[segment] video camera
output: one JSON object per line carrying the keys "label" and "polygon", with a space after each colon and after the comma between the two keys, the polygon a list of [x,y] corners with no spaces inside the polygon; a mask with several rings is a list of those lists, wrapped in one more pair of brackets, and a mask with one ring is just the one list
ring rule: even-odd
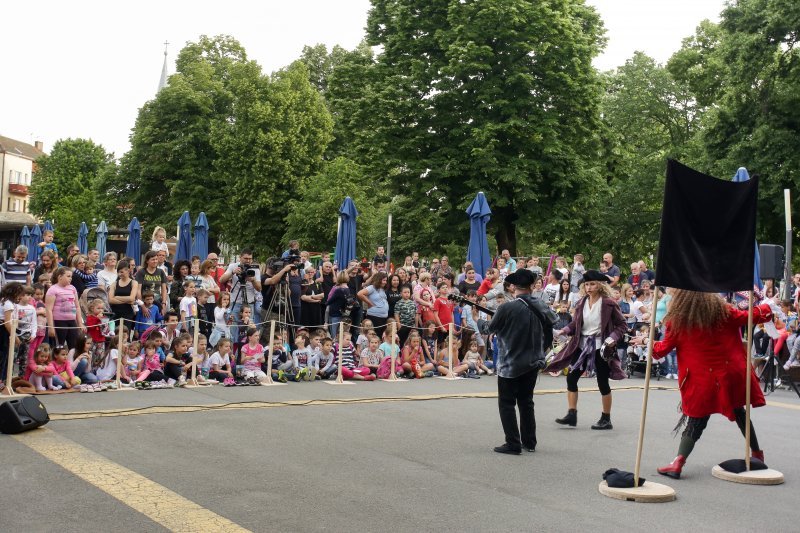
{"label": "video camera", "polygon": [[284,266],[290,265],[291,269],[294,270],[298,269],[302,259],[298,252],[291,250],[286,258],[273,258],[269,261],[268,266],[273,272],[277,272],[286,267]]}
{"label": "video camera", "polygon": [[241,272],[237,276],[241,284],[245,283],[247,278],[254,277],[258,275],[260,270],[258,264],[243,263],[239,265]]}

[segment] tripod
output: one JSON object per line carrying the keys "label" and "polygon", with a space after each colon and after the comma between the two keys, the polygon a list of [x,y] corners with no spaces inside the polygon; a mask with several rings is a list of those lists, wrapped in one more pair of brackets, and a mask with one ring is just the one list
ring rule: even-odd
{"label": "tripod", "polygon": [[282,331],[288,332],[291,337],[288,341],[293,343],[295,318],[293,309],[291,303],[291,293],[285,273],[281,280],[276,284],[268,306],[262,310],[262,315],[265,322],[262,334],[266,332],[266,323],[273,320],[279,323]]}

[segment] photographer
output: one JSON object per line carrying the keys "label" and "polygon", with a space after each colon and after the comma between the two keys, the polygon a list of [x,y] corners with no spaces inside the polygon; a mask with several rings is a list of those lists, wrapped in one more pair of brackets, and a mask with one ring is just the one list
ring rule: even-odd
{"label": "photographer", "polygon": [[235,321],[239,322],[242,306],[246,304],[251,310],[251,316],[255,317],[259,316],[260,310],[257,305],[256,300],[257,293],[262,289],[261,274],[259,264],[253,264],[253,254],[251,250],[245,249],[240,252],[239,262],[231,262],[226,271],[219,279],[222,284],[230,282],[232,316]]}
{"label": "photographer", "polygon": [[[299,258],[299,256],[289,256],[284,259],[270,258],[265,268],[262,294],[263,298],[263,305],[265,309],[269,307],[272,302],[276,286],[284,280],[288,284],[293,317],[288,317],[287,322],[291,322],[295,324],[299,323],[301,309],[300,308],[302,289],[302,277],[300,273],[300,266],[295,258]],[[268,320],[268,316],[262,319]]]}

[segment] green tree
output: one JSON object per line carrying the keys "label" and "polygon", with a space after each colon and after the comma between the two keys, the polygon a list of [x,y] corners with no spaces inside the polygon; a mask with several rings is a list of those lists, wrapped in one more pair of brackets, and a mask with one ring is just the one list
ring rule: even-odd
{"label": "green tree", "polygon": [[269,76],[263,74],[259,65],[248,59],[242,46],[230,36],[202,37],[196,42],[188,44],[180,53],[168,85],[141,109],[131,136],[131,150],[122,158],[119,175],[108,186],[119,204],[128,206],[143,222],[171,227],[185,209],[194,215],[205,210],[215,236],[234,246],[250,246],[263,253],[279,248],[289,201],[296,194],[298,181],[317,172],[331,135],[331,119],[319,94],[310,83],[308,70],[300,63]]}
{"label": "green tree", "polygon": [[692,162],[700,169],[722,178],[730,178],[741,165],[760,176],[759,205],[759,240],[782,243],[784,231],[783,204],[783,188],[797,190],[800,186],[800,126],[798,111],[800,105],[800,4],[789,0],[742,0],[730,4],[723,10],[718,28],[708,24],[701,25],[695,37],[685,40],[683,48],[670,60],[670,69],[690,83],[698,100],[709,107],[702,117],[702,127],[697,139],[699,149]]}
{"label": "green tree", "polygon": [[535,3],[523,0],[460,1],[456,0],[374,0],[367,22],[368,44],[383,48],[367,77],[371,84],[360,99],[360,108],[370,110],[359,130],[367,133],[364,162],[373,174],[386,177],[395,192],[410,198],[409,227],[424,217],[434,217],[439,230],[430,236],[429,246],[437,248],[451,241],[454,235],[462,235],[466,246],[468,222],[463,211],[478,191],[484,191],[494,212],[490,227],[500,247],[516,251],[517,225],[525,225],[543,236],[557,230],[580,241],[585,237],[598,190],[602,188],[595,131],[599,122],[600,80],[590,62],[603,46],[603,26],[594,9],[586,6],[582,0],[552,0]]}
{"label": "green tree", "polygon": [[104,194],[100,184],[105,176],[115,174],[116,164],[112,154],[107,153],[104,148],[90,140],[82,139],[61,139],[54,144],[50,154],[39,157],[36,162],[38,170],[34,175],[30,188],[30,212],[39,217],[53,220],[56,228],[55,237],[60,249],[76,240],[80,222],[87,222],[90,226],[94,222],[98,222],[108,214],[103,208],[104,204],[101,199]]}
{"label": "green tree", "polygon": [[691,140],[697,129],[697,104],[686,84],[675,81],[669,71],[642,52],[637,52],[622,66],[608,74],[602,109],[604,120],[603,137],[606,143],[606,170],[609,187],[609,216],[605,218],[593,243],[601,247],[593,251],[613,250],[619,257],[642,258],[653,252],[658,241],[666,159],[671,157],[685,161]]}

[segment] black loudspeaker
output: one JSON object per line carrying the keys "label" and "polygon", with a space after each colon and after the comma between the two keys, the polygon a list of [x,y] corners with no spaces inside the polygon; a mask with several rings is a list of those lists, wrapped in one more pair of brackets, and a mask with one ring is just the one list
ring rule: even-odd
{"label": "black loudspeaker", "polygon": [[49,422],[49,416],[43,404],[36,397],[26,397],[19,399],[13,399],[0,404],[0,432],[7,434],[15,434],[20,433],[37,428]]}
{"label": "black loudspeaker", "polygon": [[769,244],[761,244],[759,247],[760,265],[759,276],[762,279],[768,279],[779,280],[784,278],[784,249],[782,246]]}

